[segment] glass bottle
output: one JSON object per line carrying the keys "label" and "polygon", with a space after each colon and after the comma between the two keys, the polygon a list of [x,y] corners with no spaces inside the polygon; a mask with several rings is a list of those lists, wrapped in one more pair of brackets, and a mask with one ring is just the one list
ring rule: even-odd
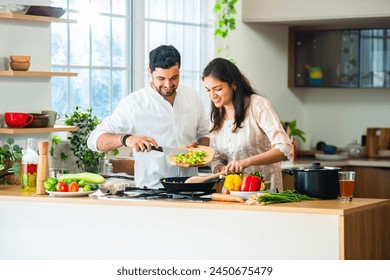
{"label": "glass bottle", "polygon": [[34,145],[34,139],[28,137],[26,147],[23,151],[22,161],[21,168],[21,185],[23,191],[34,192],[36,191],[37,175],[37,168],[39,160],[38,152],[34,148],[33,143]]}

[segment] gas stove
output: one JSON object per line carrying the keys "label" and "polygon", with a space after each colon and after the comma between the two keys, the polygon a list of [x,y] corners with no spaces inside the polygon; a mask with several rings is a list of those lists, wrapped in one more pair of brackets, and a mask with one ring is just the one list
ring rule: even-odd
{"label": "gas stove", "polygon": [[211,201],[210,194],[215,192],[214,188],[206,192],[169,192],[165,189],[150,189],[145,187],[143,188],[132,188],[126,188],[124,192],[119,192],[113,195],[111,194],[107,194],[103,196],[98,197],[99,199],[110,200],[138,200],[145,201],[166,200],[179,201],[200,202],[204,202]]}

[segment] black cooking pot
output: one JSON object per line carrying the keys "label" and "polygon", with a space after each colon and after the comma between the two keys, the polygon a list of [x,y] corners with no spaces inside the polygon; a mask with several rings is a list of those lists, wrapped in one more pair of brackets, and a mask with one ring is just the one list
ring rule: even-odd
{"label": "black cooking pot", "polygon": [[168,192],[206,192],[211,191],[211,190],[214,186],[220,179],[219,178],[213,179],[211,179],[202,183],[184,183],[186,179],[190,178],[188,177],[170,177],[168,178],[164,178],[160,179],[161,183]]}
{"label": "black cooking pot", "polygon": [[281,173],[292,175],[294,176],[294,189],[300,193],[308,195],[312,197],[324,199],[336,199],[339,195],[339,185],[338,172],[342,169],[338,167],[323,167],[319,162],[315,162],[308,168],[303,168],[283,169]]}

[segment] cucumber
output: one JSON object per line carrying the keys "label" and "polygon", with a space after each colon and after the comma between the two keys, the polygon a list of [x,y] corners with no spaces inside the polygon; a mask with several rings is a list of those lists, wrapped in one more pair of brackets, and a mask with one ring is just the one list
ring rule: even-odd
{"label": "cucumber", "polygon": [[98,174],[87,172],[82,172],[84,173],[65,174],[58,177],[58,180],[61,181],[64,179],[74,179],[83,180],[86,182],[88,182],[96,184],[100,184],[104,183],[105,180],[104,177]]}

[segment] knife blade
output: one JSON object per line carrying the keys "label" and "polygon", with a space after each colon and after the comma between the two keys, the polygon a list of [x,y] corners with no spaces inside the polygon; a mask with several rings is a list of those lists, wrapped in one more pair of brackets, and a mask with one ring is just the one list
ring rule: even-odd
{"label": "knife blade", "polygon": [[179,154],[185,154],[189,153],[189,151],[185,149],[180,148],[176,148],[162,147],[157,148],[153,146],[152,145],[152,150],[162,152],[169,156],[171,156]]}

